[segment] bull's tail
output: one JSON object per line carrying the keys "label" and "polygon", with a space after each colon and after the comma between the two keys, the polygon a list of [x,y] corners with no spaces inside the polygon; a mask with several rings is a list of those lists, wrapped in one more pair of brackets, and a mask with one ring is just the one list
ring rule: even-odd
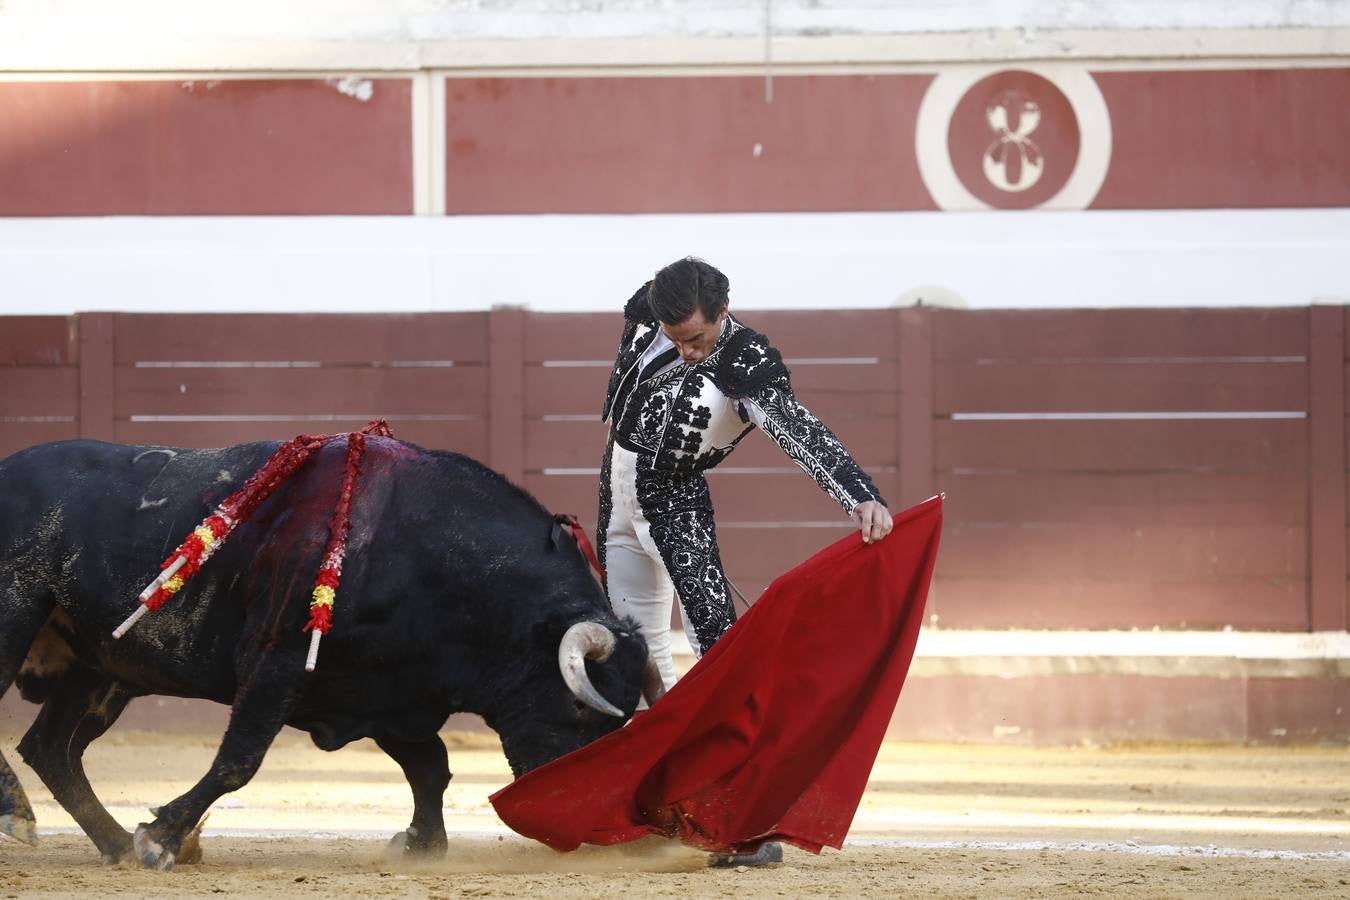
{"label": "bull's tail", "polygon": [[[0,588],[0,699],[7,693],[54,605],[48,596],[26,596],[18,588]],[[0,833],[33,844],[36,839],[36,824],[30,803],[11,766],[0,752]]]}

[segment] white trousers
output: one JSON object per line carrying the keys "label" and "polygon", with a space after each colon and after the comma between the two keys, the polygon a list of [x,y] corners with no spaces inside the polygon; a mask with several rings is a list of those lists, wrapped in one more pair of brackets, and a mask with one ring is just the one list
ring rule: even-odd
{"label": "white trousers", "polygon": [[[652,658],[656,660],[667,690],[677,681],[671,642],[672,606],[677,592],[650,532],[650,525],[638,502],[636,491],[636,454],[614,443],[612,447],[610,465],[611,514],[606,535],[606,572],[608,591],[612,607],[619,616],[630,616],[637,621]],[[697,641],[690,641],[698,654]]]}

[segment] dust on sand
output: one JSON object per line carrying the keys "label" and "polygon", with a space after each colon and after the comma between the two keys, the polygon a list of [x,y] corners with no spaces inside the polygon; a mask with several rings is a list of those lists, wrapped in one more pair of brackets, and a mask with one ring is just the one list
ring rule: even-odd
{"label": "dust on sand", "polygon": [[[0,896],[97,896],[118,892],[150,896],[217,895],[326,898],[373,897],[832,896],[1050,897],[1084,893],[1116,897],[1309,895],[1350,897],[1350,750],[1339,748],[1277,749],[1176,746],[1047,749],[885,744],[844,853],[828,850],[818,857],[789,848],[783,865],[772,869],[708,870],[702,854],[658,839],[561,855],[510,834],[493,814],[486,797],[511,776],[491,736],[447,734],[455,778],[445,800],[452,847],[444,861],[414,865],[385,859],[386,838],[407,825],[411,795],[396,765],[367,742],[327,755],[293,732],[279,739],[253,783],[217,803],[205,831],[203,864],[163,873],[100,864],[92,847],[12,750],[18,735],[0,735],[0,744],[29,791],[44,836],[36,848],[0,841]],[[146,809],[182,792],[207,769],[218,736],[115,731],[93,746],[85,759],[91,780],[115,817],[129,828],[149,818]]]}

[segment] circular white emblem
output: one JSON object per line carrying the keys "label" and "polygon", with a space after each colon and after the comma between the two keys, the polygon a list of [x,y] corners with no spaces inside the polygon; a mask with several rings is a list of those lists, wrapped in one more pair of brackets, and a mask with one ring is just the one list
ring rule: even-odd
{"label": "circular white emblem", "polygon": [[1111,125],[1105,101],[1094,79],[1085,69],[1069,64],[958,67],[941,71],[929,86],[920,105],[916,130],[916,151],[921,177],[938,208],[948,210],[1028,209],[1083,209],[1089,206],[1105,180],[1111,157]]}

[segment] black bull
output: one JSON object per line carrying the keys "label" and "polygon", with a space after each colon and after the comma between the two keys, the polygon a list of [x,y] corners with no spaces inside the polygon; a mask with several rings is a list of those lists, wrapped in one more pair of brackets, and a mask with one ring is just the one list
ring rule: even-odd
{"label": "black bull", "polygon": [[[37,446],[0,461],[0,696],[16,678],[25,697],[43,705],[18,750],[110,862],[134,853],[148,866],[170,867],[192,828],[217,798],[248,783],[283,724],[302,729],[325,751],[369,736],[402,767],[415,797],[411,827],[395,839],[412,852],[440,852],[446,843],[441,803],[451,773],[438,731],[452,712],[477,713],[497,732],[517,776],[613,730],[634,712],[647,666],[647,649],[633,622],[617,620],[570,537],[559,540],[550,513],[502,476],[463,456],[370,436],[355,497],[342,580],[316,671],[306,674],[308,603],[341,484],[346,441],[330,441],[243,523],[181,592],[117,641],[111,636],[161,562],[196,525],[265,461],[277,444],[255,443],[214,450],[175,450],[75,441]],[[232,706],[229,724],[210,770],[191,790],[158,809],[155,820],[128,835],[96,798],[82,769],[82,751],[112,725],[131,699],[148,693],[209,699]],[[0,756],[0,830],[25,839],[35,834],[31,808],[9,764]]]}

